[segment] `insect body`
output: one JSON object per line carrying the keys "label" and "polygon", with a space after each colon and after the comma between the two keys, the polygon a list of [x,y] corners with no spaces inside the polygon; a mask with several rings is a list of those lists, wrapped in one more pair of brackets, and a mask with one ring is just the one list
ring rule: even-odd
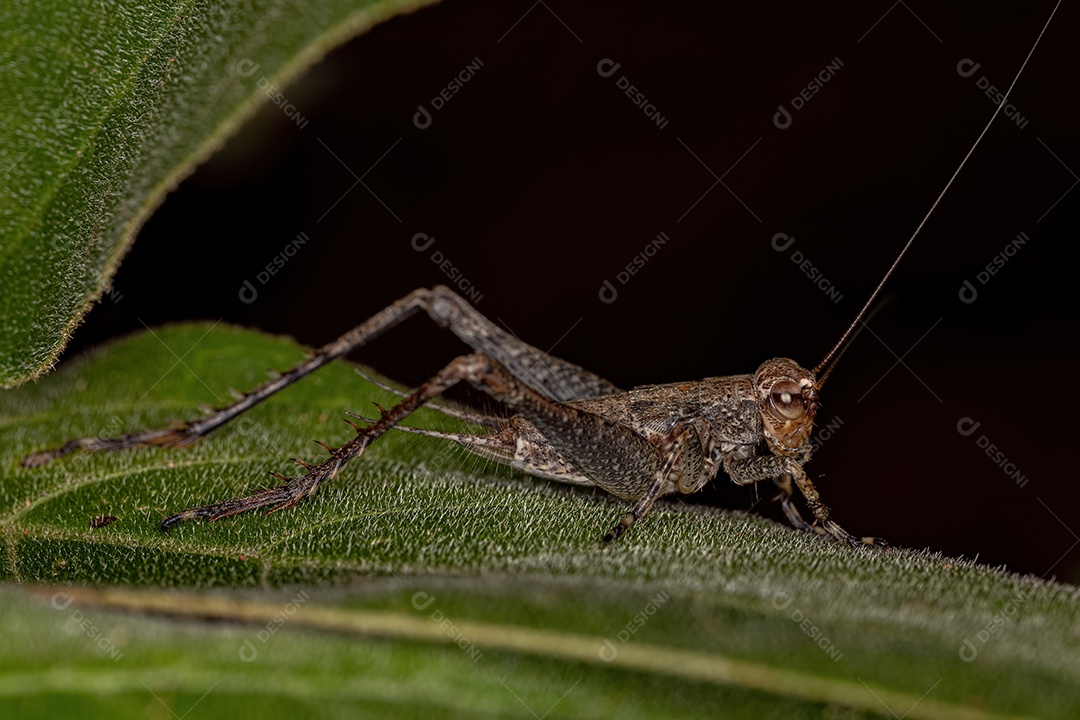
{"label": "insect body", "polygon": [[[455,441],[472,452],[538,476],[599,487],[634,504],[602,539],[609,543],[644,516],[658,498],[671,493],[695,493],[723,471],[738,485],[772,480],[779,488],[783,510],[791,523],[801,530],[820,532],[849,545],[885,545],[879,539],[854,537],[833,521],[803,467],[811,455],[810,437],[821,387],[881,289],[1006,102],[1015,78],[990,120],[855,319],[825,358],[812,371],[782,357],[764,362],[755,373],[623,390],[583,368],[543,353],[502,330],[448,288],[418,289],[397,301],[297,365],[198,421],[112,438],[83,438],[23,458],[26,466],[41,465],[75,450],[114,450],[147,445],[180,446],[194,442],[285,387],[363,345],[420,310],[471,346],[474,353],[457,358],[366,426],[353,423],[357,434],[338,448],[325,445],[331,456],[317,465],[297,460],[306,472],[296,477],[277,476],[283,483],[244,497],[192,508],[166,518],[161,525],[165,533],[179,522],[196,519],[215,520],[262,507],[271,512],[295,505],[337,475],[343,465],[417,409],[463,380],[499,400],[516,413],[509,419],[464,414],[466,420],[490,428],[487,434],[446,433],[400,428]],[[797,486],[814,517],[813,526],[802,518],[791,500]]]}
{"label": "insect body", "polygon": [[261,507],[272,511],[293,506],[339,472],[342,466],[416,409],[463,380],[493,396],[518,414],[508,419],[471,415],[466,418],[493,429],[488,435],[424,432],[453,440],[473,452],[538,476],[599,487],[634,504],[603,539],[609,543],[647,513],[657,498],[670,493],[696,493],[722,470],[739,485],[773,479],[780,488],[785,513],[798,528],[811,530],[791,501],[793,483],[798,487],[824,533],[853,546],[863,542],[833,522],[802,466],[811,457],[810,439],[820,380],[791,360],[775,359],[764,363],[755,374],[713,378],[694,382],[648,386],[626,391],[569,362],[546,355],[502,330],[447,287],[415,290],[298,365],[197,422],[110,439],[86,438],[24,458],[25,465],[38,465],[77,449],[95,450],[128,448],[142,445],[181,446],[193,442],[288,385],[353,350],[420,310],[467,342],[477,352],[457,358],[369,425],[354,424],[356,436],[338,448],[328,447],[330,458],[315,466],[299,460],[306,472],[297,477],[278,476],[284,484],[246,497],[185,510],[164,520],[163,530],[189,519],[214,520]]}
{"label": "insect body", "polygon": [[[569,404],[631,428],[661,453],[667,475],[651,481],[648,475],[627,476],[609,470],[617,458],[595,469],[593,475],[577,470],[573,459],[547,445],[547,437],[558,435],[549,428],[546,433],[522,418],[514,418],[502,441],[507,445],[504,456],[513,458],[510,465],[533,475],[587,485],[596,485],[621,498],[638,501],[604,540],[612,540],[647,511],[656,498],[671,493],[695,493],[716,478],[721,469],[740,486],[772,478],[779,484],[784,511],[796,527],[811,530],[791,501],[793,479],[827,533],[848,544],[881,543],[876,539],[858,540],[831,521],[802,465],[811,458],[810,435],[817,406],[814,376],[790,360],[777,358],[764,363],[755,374],[713,378],[700,381],[640,387],[628,392],[575,401]],[[469,449],[470,438],[453,438]],[[487,457],[501,458],[482,450]]]}
{"label": "insect body", "polygon": [[[544,374],[545,382],[555,384],[532,392],[527,389],[494,390],[494,395],[522,412],[508,420],[470,415],[464,418],[495,429],[492,434],[478,435],[399,428],[454,441],[472,452],[535,476],[581,485],[595,485],[620,498],[636,502],[604,539],[611,541],[647,512],[657,498],[670,493],[694,493],[716,478],[721,469],[738,485],[773,479],[780,485],[784,511],[797,527],[810,529],[791,501],[793,479],[826,532],[849,544],[862,543],[830,520],[802,466],[810,457],[810,436],[817,405],[814,375],[788,359],[773,359],[762,365],[754,375],[742,375],[636,388],[626,393],[558,360],[562,373],[577,372],[579,391],[563,386],[561,395],[570,399],[561,403],[551,397],[560,394],[560,374]],[[472,322],[488,323],[449,289],[438,287],[428,292]],[[551,364],[533,348],[523,345],[519,348],[535,362]],[[517,342],[489,324],[485,330],[500,342]],[[480,387],[492,391],[494,384],[482,383]]]}

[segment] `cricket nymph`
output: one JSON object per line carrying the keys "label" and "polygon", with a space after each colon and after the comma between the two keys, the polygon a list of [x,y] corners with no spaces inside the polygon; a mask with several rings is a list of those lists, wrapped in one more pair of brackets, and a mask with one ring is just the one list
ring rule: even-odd
{"label": "cricket nymph", "polygon": [[[797,528],[827,534],[849,545],[885,544],[874,538],[855,538],[833,522],[802,467],[811,457],[810,437],[818,404],[816,375],[784,357],[763,362],[756,373],[608,391],[590,382],[593,395],[554,403],[542,396],[552,387],[529,387],[534,378],[509,384],[508,370],[493,363],[484,371],[492,376],[476,385],[519,412],[507,419],[470,414],[440,406],[429,406],[477,425],[492,428],[490,433],[445,432],[396,425],[395,429],[451,441],[472,453],[535,476],[578,485],[599,487],[615,496],[636,502],[604,539],[608,543],[646,514],[656,499],[673,493],[693,494],[717,478],[721,470],[740,486],[770,479],[777,485],[784,512]],[[441,295],[435,312],[457,317],[449,327],[471,325],[481,316],[461,301],[451,301],[443,287],[431,291]],[[814,526],[802,519],[791,499],[795,486],[801,490],[819,525]],[[475,331],[458,333],[477,340]],[[379,382],[381,388],[409,397]],[[353,415],[371,424],[378,421]]]}
{"label": "cricket nymph", "polygon": [[[736,484],[751,484],[771,475],[780,489],[785,512],[798,528],[811,529],[791,502],[792,482],[806,490],[809,504],[823,524],[822,534],[836,529],[836,539],[855,545],[882,541],[851,537],[830,521],[802,467],[811,457],[810,437],[818,404],[816,376],[789,359],[776,358],[763,363],[755,374],[718,377],[697,381],[645,386],[565,403],[565,407],[609,420],[647,442],[657,452],[653,463],[629,473],[621,465],[633,457],[625,439],[614,445],[597,444],[587,449],[564,439],[580,418],[571,417],[546,418],[520,414],[503,421],[452,411],[448,413],[496,430],[489,434],[452,433],[399,426],[395,429],[453,441],[473,454],[504,464],[531,475],[578,485],[597,486],[620,498],[640,501],[605,539],[611,540],[646,513],[652,501],[667,494],[696,492],[715,479],[722,468]],[[664,479],[659,485],[653,479],[662,467]]]}
{"label": "cricket nymph", "polygon": [[[753,456],[762,441],[774,455],[799,457],[804,464],[809,458],[809,440],[817,407],[813,374],[787,359],[778,358],[765,362],[755,374],[710,378],[698,381],[636,387],[628,391],[567,402],[572,407],[607,418],[635,432],[659,449],[681,428],[696,438],[697,448],[684,449],[684,456],[701,456],[701,462],[686,462],[690,457],[682,457],[673,468],[667,492],[694,492],[713,479],[725,459],[740,460]],[[496,426],[496,432],[486,435],[441,432],[402,427],[396,429],[451,440],[473,453],[533,475],[580,485],[598,485],[623,499],[639,499],[643,483],[614,480],[606,470],[594,475],[578,470],[571,457],[560,452],[559,432],[548,432],[556,437],[551,441],[527,416],[517,415]],[[476,416],[457,414],[460,418],[478,420]]]}
{"label": "cricket nymph", "polygon": [[[165,531],[186,520],[215,520],[259,508],[273,511],[291,507],[313,494],[322,482],[332,480],[349,460],[362,454],[369,444],[394,428],[455,442],[473,453],[536,476],[600,488],[633,504],[602,540],[609,543],[647,514],[657,499],[672,493],[694,494],[723,472],[736,484],[775,483],[785,516],[799,529],[826,535],[851,546],[885,543],[853,536],[834,522],[802,466],[810,457],[809,441],[821,380],[789,359],[770,359],[755,374],[714,377],[696,381],[637,387],[627,391],[574,364],[546,354],[507,333],[446,286],[415,290],[301,363],[196,422],[110,439],[90,438],[71,441],[62,448],[25,457],[26,465],[38,465],[75,450],[112,450],[149,444],[162,447],[187,445],[286,386],[361,345],[420,310],[470,345],[475,353],[458,357],[411,393],[395,391],[402,399],[375,420],[356,416],[367,425],[353,424],[356,435],[336,448],[324,444],[331,456],[318,464],[296,460],[305,472],[295,477],[273,474],[283,483],[243,497],[188,509],[165,519],[161,528]],[[461,381],[494,397],[511,412],[508,418],[460,412],[441,405],[429,405],[488,431],[451,433],[400,426],[402,420]],[[816,521],[812,525],[802,518],[792,499],[797,487]]]}

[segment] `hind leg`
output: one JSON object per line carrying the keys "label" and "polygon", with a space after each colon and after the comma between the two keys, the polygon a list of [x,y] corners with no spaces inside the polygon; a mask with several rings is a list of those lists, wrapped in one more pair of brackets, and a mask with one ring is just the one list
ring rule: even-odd
{"label": "hind leg", "polygon": [[424,311],[437,323],[449,329],[475,350],[485,353],[505,366],[518,378],[551,399],[565,401],[608,394],[619,391],[612,383],[571,363],[551,356],[519,340],[476,311],[468,302],[446,287],[438,286],[431,289],[418,289],[387,307],[338,339],[324,346],[302,362],[241,396],[232,404],[215,410],[203,419],[111,438],[88,437],[71,440],[62,446],[33,453],[23,458],[22,463],[25,467],[41,466],[77,450],[108,451],[147,446],[178,447],[193,443],[279,391],[298,381],[327,364],[364,345],[419,311]]}
{"label": "hind leg", "polygon": [[325,446],[331,457],[315,466],[299,460],[306,473],[297,477],[278,476],[284,484],[248,496],[189,509],[169,517],[161,525],[165,532],[180,522],[199,519],[210,521],[265,507],[268,513],[291,507],[315,492],[320,484],[334,478],[345,463],[363,453],[366,447],[424,404],[464,380],[506,404],[541,429],[545,438],[597,485],[621,497],[638,500],[631,522],[622,522],[613,532],[615,536],[646,512],[656,497],[674,488],[668,477],[676,460],[681,458],[681,450],[670,452],[666,464],[652,444],[624,426],[571,405],[551,399],[522,382],[505,366],[479,352],[456,359],[389,410],[383,410],[379,419],[367,427],[355,426],[356,436],[337,448]]}

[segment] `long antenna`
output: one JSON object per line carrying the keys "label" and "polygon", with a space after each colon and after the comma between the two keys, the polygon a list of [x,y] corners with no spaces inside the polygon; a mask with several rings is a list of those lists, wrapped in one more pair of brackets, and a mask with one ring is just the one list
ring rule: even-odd
{"label": "long antenna", "polygon": [[868,309],[873,303],[884,286],[942,199],[1001,111],[1020,76],[1041,40],[1060,4],[1059,0],[1055,6],[1014,78],[988,122],[971,147],[932,205],[863,307],[839,340],[820,363],[814,369],[815,376],[822,371],[841,349],[850,335],[861,323]]}

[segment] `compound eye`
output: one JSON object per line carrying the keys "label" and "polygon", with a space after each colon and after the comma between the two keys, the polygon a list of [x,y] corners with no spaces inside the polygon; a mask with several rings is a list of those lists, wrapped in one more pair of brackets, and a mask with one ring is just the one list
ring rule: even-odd
{"label": "compound eye", "polygon": [[771,389],[770,401],[775,410],[787,419],[796,420],[806,414],[806,402],[803,396],[801,387],[793,381],[783,380],[775,383]]}

